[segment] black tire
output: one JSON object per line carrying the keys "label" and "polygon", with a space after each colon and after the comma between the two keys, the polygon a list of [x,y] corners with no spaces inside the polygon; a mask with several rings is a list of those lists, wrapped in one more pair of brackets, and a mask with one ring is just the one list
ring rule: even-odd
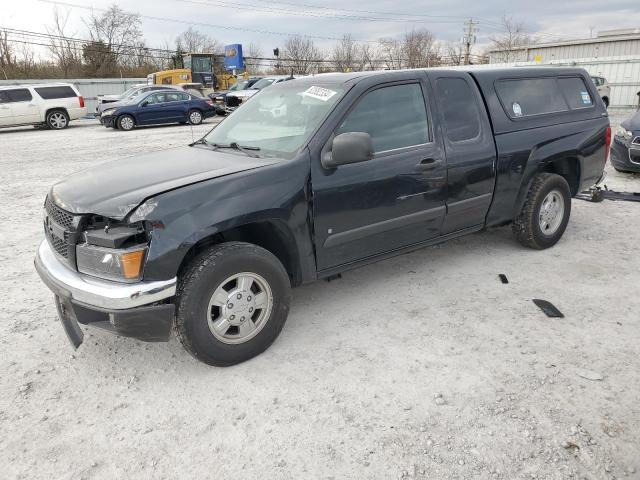
{"label": "black tire", "polygon": [[[188,265],[179,279],[176,297],[176,311],[175,330],[178,338],[186,350],[197,359],[213,366],[230,366],[247,360],[263,352],[273,343],[280,333],[287,319],[291,295],[290,280],[284,267],[276,257],[265,249],[252,244],[241,242],[228,242],[211,247],[194,258]],[[242,272],[249,272],[260,275],[268,284],[271,290],[273,301],[269,316],[265,319],[263,328],[254,336],[243,343],[231,344],[222,341],[214,336],[209,326],[209,301],[216,290],[226,279]]]}
{"label": "black tire", "polygon": [[[512,227],[513,232],[516,238],[522,245],[535,249],[546,249],[556,244],[563,235],[569,220],[571,208],[571,194],[569,186],[566,180],[557,174],[541,173],[534,178],[521,211],[514,221]],[[543,202],[552,191],[559,193],[562,197],[563,202],[562,217],[560,222],[556,229],[550,234],[544,233],[540,225],[540,215]]]}
{"label": "black tire", "polygon": [[67,128],[69,124],[69,117],[66,111],[59,109],[55,109],[47,112],[46,119],[46,126],[50,129],[59,130]]}
{"label": "black tire", "polygon": [[193,109],[188,112],[188,122],[192,125],[200,125],[203,121],[204,117],[203,113],[199,110],[197,109]]}
{"label": "black tire", "polygon": [[609,99],[607,97],[603,97],[602,99],[606,109],[607,108],[609,107]]}
{"label": "black tire", "polygon": [[135,128],[135,120],[131,115],[125,114],[118,117],[116,124],[118,129],[126,131],[129,131]]}

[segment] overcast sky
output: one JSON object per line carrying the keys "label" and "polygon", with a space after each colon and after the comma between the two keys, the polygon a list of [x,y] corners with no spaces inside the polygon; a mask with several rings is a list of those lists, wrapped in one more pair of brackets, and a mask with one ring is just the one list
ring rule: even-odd
{"label": "overcast sky", "polygon": [[[258,0],[61,0],[60,10],[70,13],[70,27],[67,34],[86,39],[85,30],[81,19],[91,13],[87,8],[103,9],[114,3],[126,10],[141,14],[144,34],[149,47],[162,47],[167,40],[171,45],[176,36],[193,22],[195,27],[226,44],[255,42],[261,45],[264,54],[270,54],[272,48],[283,45],[285,34],[300,33],[318,37],[339,37],[348,32],[357,40],[374,41],[381,37],[398,37],[412,28],[428,28],[442,41],[459,41],[462,35],[465,19],[471,17],[479,22],[478,42],[480,51],[488,42],[488,37],[499,33],[500,17],[507,15],[524,22],[529,32],[547,40],[555,36],[566,38],[586,38],[593,31],[621,28],[640,28],[640,0],[543,0],[522,2],[497,0],[437,0],[433,1],[343,0],[285,0],[281,2]],[[47,0],[0,0],[0,27],[4,27],[42,32],[51,21],[54,5]],[[324,48],[329,47],[334,41],[314,38],[317,44]]]}

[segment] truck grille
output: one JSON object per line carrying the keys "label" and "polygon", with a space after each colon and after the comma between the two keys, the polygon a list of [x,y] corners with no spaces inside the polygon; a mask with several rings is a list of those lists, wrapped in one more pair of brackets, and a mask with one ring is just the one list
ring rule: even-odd
{"label": "truck grille", "polygon": [[69,255],[69,247],[66,241],[55,236],[46,230],[45,230],[47,238],[50,244],[55,251],[55,252],[66,259],[68,259]]}
{"label": "truck grille", "polygon": [[49,244],[60,258],[61,257],[70,267],[75,269],[75,245],[79,236],[76,230],[78,226],[76,220],[78,216],[59,208],[48,197],[45,201],[45,211],[44,226],[45,236]]}
{"label": "truck grille", "polygon": [[45,208],[48,216],[56,223],[62,227],[66,229],[70,228],[73,223],[73,215],[61,209],[52,203],[48,196],[47,197],[45,203]]}

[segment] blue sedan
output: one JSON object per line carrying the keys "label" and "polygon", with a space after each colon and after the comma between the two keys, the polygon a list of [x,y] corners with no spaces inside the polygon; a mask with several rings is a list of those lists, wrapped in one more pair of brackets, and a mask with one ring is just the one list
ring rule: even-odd
{"label": "blue sedan", "polygon": [[105,109],[102,113],[102,122],[107,127],[117,128],[121,130],[131,130],[137,126],[153,125],[171,123],[190,123],[197,126],[206,118],[215,115],[215,109],[211,100],[203,98],[184,92],[183,91],[166,91],[145,93],[118,107]]}

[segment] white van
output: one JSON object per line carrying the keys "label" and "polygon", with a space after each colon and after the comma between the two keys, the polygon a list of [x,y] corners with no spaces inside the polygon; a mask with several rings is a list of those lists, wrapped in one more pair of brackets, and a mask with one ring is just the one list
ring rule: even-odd
{"label": "white van", "polygon": [[73,84],[51,84],[22,85],[10,86],[0,86],[0,127],[27,125],[44,125],[52,129],[63,129],[67,127],[70,121],[87,115],[84,99]]}

